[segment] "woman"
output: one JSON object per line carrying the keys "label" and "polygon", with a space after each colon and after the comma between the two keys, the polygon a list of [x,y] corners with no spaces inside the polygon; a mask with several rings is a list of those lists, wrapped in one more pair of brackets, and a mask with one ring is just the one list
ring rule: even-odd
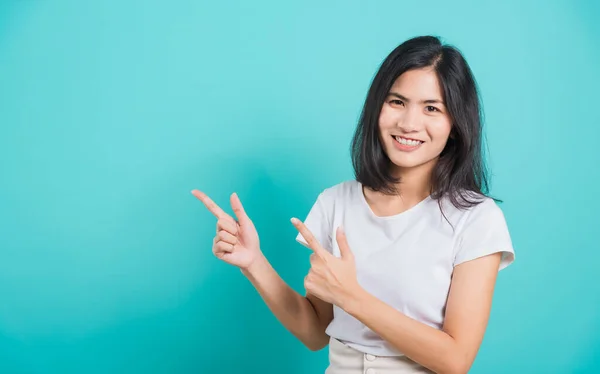
{"label": "woman", "polygon": [[351,152],[356,180],[345,181],[322,191],[304,222],[291,219],[298,232],[297,240],[311,249],[310,270],[304,281],[306,296],[296,293],[279,276],[261,252],[258,235],[236,194],[230,198],[237,220],[226,214],[201,191],[192,191],[218,219],[213,251],[219,259],[241,268],[280,322],[310,349],[319,350],[329,345],[330,364],[326,373],[466,373],[470,368],[482,341],[489,317],[497,273],[514,261],[514,252],[504,216],[494,199],[486,195],[488,187],[481,149],[482,143],[480,107],[476,84],[468,64],[457,49],[442,44],[436,37],[412,38],[398,46],[383,62],[371,85],[353,141]]}

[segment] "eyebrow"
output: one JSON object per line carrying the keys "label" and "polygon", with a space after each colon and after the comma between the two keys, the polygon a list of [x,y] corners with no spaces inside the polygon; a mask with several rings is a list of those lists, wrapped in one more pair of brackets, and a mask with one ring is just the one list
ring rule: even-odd
{"label": "eyebrow", "polygon": [[[436,99],[429,99],[427,100],[423,100],[422,103],[429,104],[440,104],[445,105],[445,104],[442,100]],[[394,96],[406,102],[410,102],[410,100],[402,95],[395,92],[390,92],[389,95]]]}

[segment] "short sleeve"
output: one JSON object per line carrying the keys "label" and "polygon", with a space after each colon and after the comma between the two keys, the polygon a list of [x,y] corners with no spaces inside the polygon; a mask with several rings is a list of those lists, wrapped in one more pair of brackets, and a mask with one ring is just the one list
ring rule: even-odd
{"label": "short sleeve", "polygon": [[[320,193],[304,221],[304,223],[310,231],[315,237],[324,249],[332,253],[331,228],[329,216],[329,209],[326,209],[329,205],[324,194]],[[308,245],[302,234],[298,233],[296,237],[296,241],[303,245],[308,247]]]}
{"label": "short sleeve", "polygon": [[454,266],[481,257],[498,252],[502,252],[502,258],[499,269],[500,271],[510,265],[515,259],[515,254],[511,239],[505,218],[503,213],[494,200],[490,199],[486,200],[474,207],[468,218],[466,220],[458,240],[457,250],[455,256]]}

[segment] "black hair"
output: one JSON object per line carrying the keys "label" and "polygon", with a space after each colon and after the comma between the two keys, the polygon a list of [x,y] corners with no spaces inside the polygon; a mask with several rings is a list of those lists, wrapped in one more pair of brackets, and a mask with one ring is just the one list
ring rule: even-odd
{"label": "black hair", "polygon": [[356,180],[368,188],[388,194],[398,193],[395,185],[401,181],[390,174],[391,161],[385,153],[379,137],[379,117],[384,102],[397,78],[408,70],[432,67],[436,73],[442,87],[445,104],[452,123],[450,136],[434,168],[432,176],[431,197],[437,200],[446,195],[456,208],[466,208],[481,202],[481,196],[487,196],[489,179],[483,157],[483,141],[482,130],[483,116],[476,82],[469,66],[462,54],[456,47],[443,44],[436,36],[420,36],[408,40],[396,47],[383,61],[371,84],[352,140],[351,149],[352,162]]}

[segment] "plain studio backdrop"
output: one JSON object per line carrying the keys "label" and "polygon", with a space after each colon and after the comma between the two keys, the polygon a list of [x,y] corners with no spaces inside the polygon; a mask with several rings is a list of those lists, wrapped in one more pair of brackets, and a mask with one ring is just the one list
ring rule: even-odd
{"label": "plain studio backdrop", "polygon": [[216,259],[210,251],[216,220],[189,191],[200,188],[231,213],[228,196],[236,191],[259,230],[263,250],[285,280],[301,293],[310,251],[297,244],[290,216],[304,217],[320,190],[353,177],[348,148],[369,84],[383,58],[401,42],[416,35],[433,34],[462,49],[474,72],[482,94],[493,195],[502,199],[518,260],[499,275],[489,327],[471,373],[594,373],[600,371],[600,246],[597,241],[600,122],[598,96],[600,53],[599,4],[593,1],[508,1],[500,3],[467,1],[404,2],[400,1],[150,1],[3,0],[0,7],[0,370],[5,374],[125,373],[318,373],[327,366],[327,349],[313,354],[281,326],[240,271]]}

